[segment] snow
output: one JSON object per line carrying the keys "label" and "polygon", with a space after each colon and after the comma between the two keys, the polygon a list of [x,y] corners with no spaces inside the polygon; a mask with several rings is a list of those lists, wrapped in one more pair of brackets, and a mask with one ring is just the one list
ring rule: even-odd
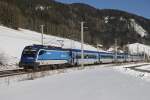
{"label": "snow", "polygon": [[[139,43],[135,43],[131,44],[128,44],[127,46],[129,50],[130,54],[146,54],[146,56],[150,56],[150,46],[148,45],[143,44]],[[115,51],[115,47],[113,46],[111,47],[106,51],[112,52]],[[118,49],[118,52],[123,53],[123,51]],[[117,48],[119,48],[118,46]]]}
{"label": "snow", "polygon": [[97,66],[93,69],[80,70],[66,73],[64,73],[55,75],[38,79],[35,80],[25,81],[17,83],[11,84],[7,86],[0,87],[0,98],[3,100],[54,100],[149,100],[150,98],[149,91],[150,93],[150,86],[149,82],[144,81],[138,78],[125,74],[123,74],[115,70],[111,67],[107,67],[107,68]]}
{"label": "snow", "polygon": [[108,16],[104,17],[105,24],[106,23],[110,22],[109,21],[109,16]]}
{"label": "snow", "polygon": [[48,10],[52,7],[49,5],[49,6],[37,5],[35,8],[35,10],[39,10],[44,11],[44,10]]}
{"label": "snow", "polygon": [[143,27],[138,24],[134,19],[130,19],[130,23],[131,25],[138,34],[142,36],[141,37],[147,36],[147,31],[143,29]]}
{"label": "snow", "polygon": [[146,70],[150,71],[150,65],[146,65],[148,66],[137,67],[136,69],[139,69]]}
{"label": "snow", "polygon": [[[148,32],[140,25],[133,19],[130,19],[130,23],[131,27],[133,27],[136,32],[142,37],[147,36]],[[108,16],[107,16],[105,17],[104,18],[104,22],[107,23],[108,23],[110,19],[115,19],[115,17],[111,16],[112,17]],[[124,21],[126,20],[122,17],[120,17],[120,21]]]}
{"label": "snow", "polygon": [[150,46],[138,43],[132,43],[134,44],[129,44],[128,46],[130,53],[134,54],[139,53],[141,54],[144,53],[149,56],[150,56]]}
{"label": "snow", "polygon": [[120,21],[125,21],[127,20],[123,17],[120,17]]}
{"label": "snow", "polygon": [[43,6],[38,6],[34,9],[38,10],[42,10],[41,11],[45,10],[45,7]]}
{"label": "snow", "polygon": [[[129,64],[120,66],[116,66],[112,69],[114,69],[119,72],[121,73],[135,77],[139,79],[142,79],[144,81],[150,82],[150,73],[146,72],[139,71],[137,70],[133,70],[136,69],[150,71],[150,63],[136,63],[138,64],[134,63],[136,64],[132,63],[134,64]],[[136,67],[133,68],[135,69],[130,69],[134,66],[139,66],[137,65],[144,65],[144,66]],[[146,65],[143,64],[148,64]]]}
{"label": "snow", "polygon": [[[2,26],[0,26],[0,41],[1,39],[0,46],[0,60],[3,61],[3,64],[9,66],[9,65],[11,66],[13,65],[14,67],[17,63],[18,64],[23,48],[28,45],[37,44],[41,44],[41,34],[36,32],[24,29],[19,28],[19,30],[16,30]],[[79,42],[72,40],[64,38],[54,36],[50,35],[44,35],[44,44],[46,45],[50,45],[59,47],[63,46],[63,48],[69,48],[80,49],[81,47],[81,46],[80,42]],[[87,50],[97,51],[97,48],[94,47],[90,45],[86,44],[84,44],[84,49]],[[0,70],[4,68],[4,69],[8,69],[1,66],[0,65]],[[8,68],[9,70],[9,67]]]}
{"label": "snow", "polygon": [[[115,52],[115,47],[113,45],[112,47],[111,47],[106,51],[111,52]],[[124,53],[124,51],[119,49],[119,46],[116,47],[117,48],[117,52],[122,53]]]}

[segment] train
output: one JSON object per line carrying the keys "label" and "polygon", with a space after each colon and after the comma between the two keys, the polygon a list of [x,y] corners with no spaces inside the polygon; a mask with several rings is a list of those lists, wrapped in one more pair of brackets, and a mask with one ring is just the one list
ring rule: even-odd
{"label": "train", "polygon": [[80,66],[82,63],[86,65],[98,64],[107,63],[122,62],[139,61],[143,60],[143,56],[141,54],[140,56],[135,54],[133,55],[126,53],[121,53],[105,52],[88,50],[84,50],[83,57],[85,59],[82,59],[81,54],[81,50],[79,49],[66,49],[58,47],[49,46],[43,45],[28,45],[30,46],[26,46],[23,50],[20,61],[19,62],[19,67],[21,67],[25,69],[36,69],[40,67],[46,66],[53,67],[62,68],[68,66]]}

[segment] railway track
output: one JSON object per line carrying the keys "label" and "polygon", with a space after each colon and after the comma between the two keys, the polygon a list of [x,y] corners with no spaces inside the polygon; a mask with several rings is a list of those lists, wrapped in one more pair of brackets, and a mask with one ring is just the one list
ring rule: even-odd
{"label": "railway track", "polygon": [[134,68],[136,69],[132,69],[139,72],[143,72],[150,73],[150,70],[138,69]]}
{"label": "railway track", "polygon": [[142,72],[150,73],[150,70],[142,69],[138,69],[138,67],[140,67],[150,65],[150,64],[142,64],[144,65],[140,65],[128,67],[125,67],[135,71]]}
{"label": "railway track", "polygon": [[37,72],[48,71],[52,69],[47,68],[45,69],[39,69],[34,71],[30,69],[27,70],[23,69],[7,70],[1,71],[0,72],[0,78],[5,77],[18,75],[27,74]]}
{"label": "railway track", "polygon": [[4,77],[17,75],[26,74],[27,72],[23,69],[16,69],[14,70],[8,70],[0,71],[0,78]]}
{"label": "railway track", "polygon": [[128,67],[124,67],[126,68],[133,69],[144,66],[150,65],[150,64],[143,64],[141,65],[136,65]]}
{"label": "railway track", "polygon": [[[25,71],[25,69],[21,69],[9,70],[0,71],[0,78],[5,77],[18,75],[25,74],[34,73],[39,72],[50,71],[54,70],[58,70],[61,69],[59,70],[64,69],[68,69],[79,68],[79,69],[82,67],[78,66],[74,67],[70,66],[72,67],[57,68],[51,68],[48,66],[44,66],[46,67],[42,67],[38,69],[34,70],[30,69],[26,69]],[[102,66],[105,65],[107,67],[109,67],[113,65],[111,64],[102,64]],[[87,66],[93,66],[91,65],[84,65]]]}
{"label": "railway track", "polygon": [[[54,69],[47,68],[43,69],[39,69],[34,71],[32,70],[26,70],[22,69],[8,70],[0,71],[0,78],[5,77],[19,75],[33,73],[38,72],[49,71],[56,70],[60,70],[58,69]],[[135,68],[147,65],[150,65],[150,64],[141,64],[143,65],[138,65],[129,67],[125,67],[133,70],[144,72],[146,72],[150,73],[150,71],[146,70],[137,69]],[[112,64],[103,64],[99,66],[109,67],[116,66],[114,63],[114,65]],[[80,68],[82,67],[77,66],[79,67],[76,67],[76,68]],[[63,68],[68,70],[69,68]],[[70,68],[71,69],[75,67],[71,67]]]}

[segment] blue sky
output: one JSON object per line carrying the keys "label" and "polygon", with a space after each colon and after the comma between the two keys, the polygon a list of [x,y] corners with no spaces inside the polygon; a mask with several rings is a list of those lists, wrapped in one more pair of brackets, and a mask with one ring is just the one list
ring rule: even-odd
{"label": "blue sky", "polygon": [[150,0],[55,0],[57,1],[65,3],[85,3],[93,6],[97,8],[104,9],[106,8],[117,9],[125,11],[139,15],[150,19]]}

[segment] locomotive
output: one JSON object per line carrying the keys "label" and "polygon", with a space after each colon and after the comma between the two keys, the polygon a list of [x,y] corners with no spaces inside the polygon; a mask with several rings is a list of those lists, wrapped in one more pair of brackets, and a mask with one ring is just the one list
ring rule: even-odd
{"label": "locomotive", "polygon": [[81,50],[79,49],[66,49],[58,47],[47,46],[41,45],[29,45],[31,46],[26,46],[23,51],[21,57],[19,64],[19,67],[22,67],[26,69],[30,68],[35,69],[42,66],[48,66],[52,67],[55,66],[59,67],[70,66],[78,66],[82,64],[83,63],[86,65],[93,64],[110,63],[117,62],[134,61],[139,61],[143,59],[143,57],[138,55],[133,55],[125,53],[117,53],[117,56],[115,53],[111,52],[102,52],[98,51],[84,50],[84,59],[81,58]]}

